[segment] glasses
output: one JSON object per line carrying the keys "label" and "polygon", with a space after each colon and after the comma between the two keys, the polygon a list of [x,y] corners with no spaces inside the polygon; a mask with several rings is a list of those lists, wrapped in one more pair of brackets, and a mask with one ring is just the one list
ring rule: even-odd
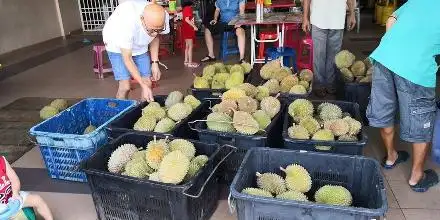
{"label": "glasses", "polygon": [[143,26],[143,27],[148,34],[152,34],[157,33],[157,34],[162,32],[166,30],[164,28],[158,29],[152,29],[148,28],[146,24],[145,23],[144,18],[145,17],[141,16],[141,22]]}

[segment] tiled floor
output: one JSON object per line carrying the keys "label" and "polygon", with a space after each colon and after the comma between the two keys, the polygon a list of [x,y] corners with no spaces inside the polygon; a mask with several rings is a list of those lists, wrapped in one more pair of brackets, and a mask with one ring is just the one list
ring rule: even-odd
{"label": "tiled floor", "polygon": [[[96,79],[92,71],[92,54],[89,46],[78,50],[11,77],[0,82],[0,106],[3,106],[21,97],[37,96],[42,97],[113,97],[116,89],[116,82],[110,77],[100,80]],[[439,219],[440,213],[440,186],[436,186],[426,193],[415,193],[410,190],[407,183],[411,161],[390,171],[383,171],[386,178],[386,185],[389,209],[386,215],[387,220],[400,220],[404,219],[413,220],[430,220]],[[47,187],[42,187],[38,192],[49,204],[55,215],[55,219],[64,220],[93,220],[97,218],[91,195],[83,193],[69,193],[57,192]],[[155,94],[164,94],[175,89],[186,90],[192,84],[192,71],[183,69],[182,57],[174,56],[163,60],[169,65],[170,71],[164,71],[159,87],[154,90]],[[344,43],[345,47],[351,48],[359,56],[372,50],[377,42],[370,39],[377,39],[381,30],[368,28],[369,22],[367,19],[363,24],[361,35],[348,34]],[[17,168],[45,168],[38,148],[34,148],[12,165]],[[377,130],[368,128],[369,141],[365,151],[365,155],[380,160],[384,154]],[[222,199],[212,219],[219,220],[236,219],[235,214],[229,214],[227,201]],[[433,168],[440,173],[440,167],[429,160],[427,167]],[[400,149],[410,149],[409,145],[398,141]],[[134,98],[139,97],[139,88],[132,93]],[[203,50],[198,50],[196,58],[205,54]],[[78,187],[78,184],[71,184],[71,187]],[[23,186],[33,188],[22,182]],[[57,181],[52,180],[54,185]]]}

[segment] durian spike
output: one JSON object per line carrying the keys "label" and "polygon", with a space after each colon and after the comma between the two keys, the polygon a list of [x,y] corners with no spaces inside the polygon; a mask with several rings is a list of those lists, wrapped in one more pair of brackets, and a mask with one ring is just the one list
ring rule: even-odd
{"label": "durian spike", "polygon": [[286,172],[285,168],[281,167],[280,168],[281,171]]}
{"label": "durian spike", "polygon": [[258,177],[262,176],[262,174],[258,172],[256,172],[256,176]]}
{"label": "durian spike", "polygon": [[278,94],[273,98],[278,98],[280,95],[280,93],[276,93]]}

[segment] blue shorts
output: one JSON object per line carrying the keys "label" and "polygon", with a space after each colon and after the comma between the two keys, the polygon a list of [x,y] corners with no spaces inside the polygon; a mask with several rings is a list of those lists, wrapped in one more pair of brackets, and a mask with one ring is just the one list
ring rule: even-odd
{"label": "blue shorts", "polygon": [[394,126],[395,122],[395,117],[398,109],[399,110],[400,128],[400,138],[405,141],[413,143],[424,143],[432,141],[436,112],[435,89],[421,86],[413,83],[405,79],[394,73],[378,62],[373,62],[373,71],[372,86],[370,100],[366,113],[370,126],[382,128]]}
{"label": "blue shorts", "polygon": [[[131,75],[124,63],[122,56],[123,55],[119,53],[107,52],[110,61],[112,66],[112,70],[114,74],[115,80],[119,81],[120,80],[129,80],[131,77]],[[143,54],[135,56],[133,56],[133,60],[138,69],[142,78],[151,76],[151,64],[150,57],[147,52]]]}

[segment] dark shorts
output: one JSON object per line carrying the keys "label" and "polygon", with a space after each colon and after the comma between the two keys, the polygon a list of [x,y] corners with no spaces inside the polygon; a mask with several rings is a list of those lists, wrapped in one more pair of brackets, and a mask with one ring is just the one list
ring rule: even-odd
{"label": "dark shorts", "polygon": [[399,110],[400,128],[400,136],[402,140],[413,143],[423,143],[432,141],[436,111],[435,92],[435,88],[424,87],[413,83],[399,76],[388,69],[378,62],[374,62],[373,67],[373,71],[372,86],[370,100],[366,113],[369,120],[370,126],[382,128],[394,126],[395,122],[395,117],[398,109]]}
{"label": "dark shorts", "polygon": [[[213,35],[220,34],[226,32],[234,31],[234,33],[237,28],[235,26],[229,25],[226,23],[219,22],[214,25],[212,25],[211,26],[210,21],[205,21],[204,24],[205,28],[207,28]],[[244,25],[239,28],[245,29]]]}

